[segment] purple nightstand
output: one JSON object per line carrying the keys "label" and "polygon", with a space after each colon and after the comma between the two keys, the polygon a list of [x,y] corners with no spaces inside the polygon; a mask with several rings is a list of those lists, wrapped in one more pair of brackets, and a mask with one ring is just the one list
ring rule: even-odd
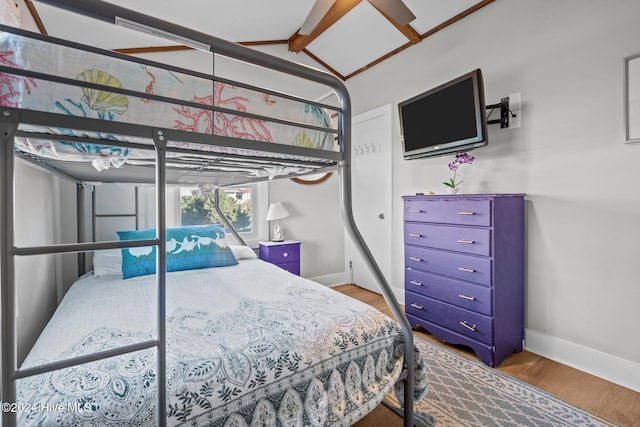
{"label": "purple nightstand", "polygon": [[276,265],[296,275],[300,275],[300,241],[286,241],[276,242],[271,241],[265,242],[259,242],[259,258],[263,260]]}
{"label": "purple nightstand", "polygon": [[469,346],[484,363],[492,367],[498,366],[507,354],[524,349],[524,194],[472,194],[462,195],[404,196],[405,289],[405,312],[412,327],[420,325],[444,342]]}

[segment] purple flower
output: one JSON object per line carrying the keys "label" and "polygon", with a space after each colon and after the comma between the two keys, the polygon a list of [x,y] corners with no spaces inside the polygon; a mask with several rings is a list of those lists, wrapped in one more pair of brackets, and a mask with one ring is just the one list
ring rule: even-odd
{"label": "purple flower", "polygon": [[456,155],[456,161],[461,164],[470,163],[468,164],[472,163],[475,158],[472,156],[470,156],[466,153],[460,153]]}
{"label": "purple flower", "polygon": [[454,188],[459,185],[463,180],[456,182],[457,175],[457,171],[460,165],[465,164],[471,164],[475,159],[475,157],[471,156],[466,153],[458,153],[455,157],[454,161],[448,164],[449,169],[454,172],[453,178],[448,179],[450,180],[442,183],[449,187]]}

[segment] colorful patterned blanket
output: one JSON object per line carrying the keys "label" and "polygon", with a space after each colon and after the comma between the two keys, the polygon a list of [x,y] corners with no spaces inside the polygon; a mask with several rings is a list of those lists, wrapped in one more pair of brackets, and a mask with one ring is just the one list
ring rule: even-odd
{"label": "colorful patterned blanket", "polygon": [[[84,87],[0,72],[0,105],[75,116],[169,128],[185,131],[226,136],[248,140],[329,150],[334,150],[333,134],[267,120],[273,118],[326,128],[330,127],[330,118],[326,111],[313,105],[191,75],[58,45],[0,31],[0,65],[70,79],[88,85]],[[110,167],[118,167],[130,160],[150,159],[154,157],[153,151],[127,149],[99,144],[18,138],[16,143],[19,149],[38,156],[75,161],[91,161],[98,170]],[[257,151],[172,141],[170,146],[195,150],[246,155],[262,155]],[[55,135],[86,136],[106,140],[126,140],[118,135],[80,132],[68,129],[34,129]],[[135,95],[111,92],[110,87],[135,91]],[[221,107],[229,112],[213,112],[197,105]],[[251,113],[265,118],[235,115],[233,111]],[[145,94],[161,96],[167,100],[149,99]],[[175,101],[188,101],[191,105],[180,105]]]}

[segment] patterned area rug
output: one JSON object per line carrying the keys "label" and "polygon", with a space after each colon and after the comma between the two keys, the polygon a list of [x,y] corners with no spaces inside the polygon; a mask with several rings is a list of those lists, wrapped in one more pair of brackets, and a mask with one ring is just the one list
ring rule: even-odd
{"label": "patterned area rug", "polygon": [[547,426],[552,427],[612,426],[556,398],[549,393],[488,367],[480,362],[469,360],[450,351],[416,337],[415,342],[426,362],[430,385],[427,395],[415,404],[416,425],[425,426],[433,425],[434,418],[436,427],[459,426],[477,427],[482,426]]}

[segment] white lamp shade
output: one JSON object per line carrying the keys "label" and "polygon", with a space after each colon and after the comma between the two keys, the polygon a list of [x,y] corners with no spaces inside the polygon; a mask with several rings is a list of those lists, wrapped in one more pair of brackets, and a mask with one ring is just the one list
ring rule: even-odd
{"label": "white lamp shade", "polygon": [[268,221],[282,219],[287,217],[290,215],[289,212],[281,202],[275,202],[270,204],[267,215],[266,220]]}

